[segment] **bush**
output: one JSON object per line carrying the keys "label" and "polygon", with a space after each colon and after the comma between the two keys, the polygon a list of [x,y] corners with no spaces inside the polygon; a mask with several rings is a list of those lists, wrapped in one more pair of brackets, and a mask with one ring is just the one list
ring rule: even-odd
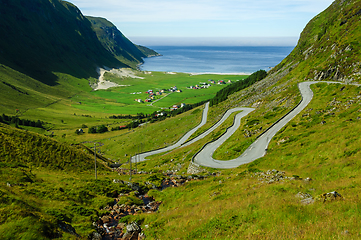
{"label": "bush", "polygon": [[88,129],[88,133],[97,133],[97,131],[96,127],[91,127]]}

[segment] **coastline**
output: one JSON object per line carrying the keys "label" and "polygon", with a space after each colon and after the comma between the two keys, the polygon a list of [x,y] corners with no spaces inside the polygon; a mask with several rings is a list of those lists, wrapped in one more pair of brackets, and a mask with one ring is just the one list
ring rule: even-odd
{"label": "coastline", "polygon": [[141,77],[135,75],[132,69],[126,68],[117,68],[119,69],[113,68],[114,69],[106,68],[107,67],[102,68],[98,67],[97,70],[97,71],[99,75],[97,86],[92,89],[95,90],[105,90],[109,88],[116,87],[127,86],[129,85],[120,85],[118,84],[104,79],[104,74],[107,72],[111,73],[120,77],[127,77],[134,78],[145,79]]}
{"label": "coastline", "polygon": [[189,73],[191,76],[196,75],[250,75],[253,73],[238,72],[240,73],[229,73],[213,72],[200,72],[196,73]]}
{"label": "coastline", "polygon": [[268,71],[281,62],[293,49],[293,47],[268,47],[264,46],[260,47],[236,46],[157,46],[152,48],[157,52],[161,53],[162,57],[159,57],[144,59],[144,62],[137,67],[142,71],[172,72],[185,73],[193,75],[209,74],[220,75],[249,75],[261,69],[262,70]]}

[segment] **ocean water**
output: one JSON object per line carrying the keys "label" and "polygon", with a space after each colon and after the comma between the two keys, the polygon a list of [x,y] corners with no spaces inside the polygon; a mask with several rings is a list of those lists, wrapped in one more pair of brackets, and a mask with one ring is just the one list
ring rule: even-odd
{"label": "ocean water", "polygon": [[148,71],[182,72],[191,73],[245,73],[249,74],[261,69],[267,71],[279,63],[292,51],[294,47],[275,47],[277,46],[267,47],[263,46],[259,47],[252,47],[236,46],[234,47],[226,46],[147,46],[163,55],[158,57],[153,57],[144,59],[144,63],[140,67],[141,70]]}

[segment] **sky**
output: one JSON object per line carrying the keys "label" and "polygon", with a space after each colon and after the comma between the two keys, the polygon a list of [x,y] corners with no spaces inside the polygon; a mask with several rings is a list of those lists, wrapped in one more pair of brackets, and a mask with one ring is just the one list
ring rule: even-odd
{"label": "sky", "polygon": [[128,38],[134,43],[147,46],[166,45],[246,45],[250,46],[267,45],[295,46],[302,30],[311,19],[331,5],[334,0],[68,0],[79,8],[84,15],[107,18]]}

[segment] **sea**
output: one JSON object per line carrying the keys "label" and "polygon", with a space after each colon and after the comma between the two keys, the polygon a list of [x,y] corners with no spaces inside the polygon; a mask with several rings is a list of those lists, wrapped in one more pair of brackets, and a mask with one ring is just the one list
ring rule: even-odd
{"label": "sea", "polygon": [[280,46],[259,46],[255,47],[237,46],[146,46],[163,55],[144,59],[144,64],[140,65],[140,69],[144,71],[178,72],[191,73],[221,73],[244,74],[250,74],[259,70],[264,70],[268,71],[282,61],[294,48],[289,46],[282,47]]}

